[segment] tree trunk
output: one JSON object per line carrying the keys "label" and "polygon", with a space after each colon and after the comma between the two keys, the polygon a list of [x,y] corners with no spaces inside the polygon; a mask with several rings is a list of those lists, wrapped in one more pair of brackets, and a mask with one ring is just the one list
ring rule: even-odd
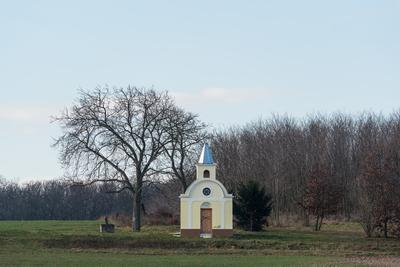
{"label": "tree trunk", "polygon": [[316,221],[314,230],[317,231],[318,231],[319,217],[319,215],[316,216]]}
{"label": "tree trunk", "polygon": [[134,197],[133,207],[132,226],[132,230],[135,231],[139,232],[141,227],[141,196],[140,192],[137,192]]}
{"label": "tree trunk", "polygon": [[302,213],[303,221],[303,226],[308,227],[310,226],[309,214],[307,210],[303,209]]}
{"label": "tree trunk", "polygon": [[322,224],[324,216],[324,214],[322,214],[320,218],[319,226],[318,227],[318,231],[322,230],[321,229]]}
{"label": "tree trunk", "polygon": [[387,225],[388,221],[386,218],[384,221],[384,237],[387,238],[388,238],[388,232]]}
{"label": "tree trunk", "polygon": [[182,177],[182,179],[180,179],[183,190],[183,193],[185,193],[188,186],[187,185],[186,181],[186,177]]}

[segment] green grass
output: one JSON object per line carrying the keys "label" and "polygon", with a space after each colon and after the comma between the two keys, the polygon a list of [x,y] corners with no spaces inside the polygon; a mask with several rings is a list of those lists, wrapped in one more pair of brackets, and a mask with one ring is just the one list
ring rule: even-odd
{"label": "green grass", "polygon": [[99,221],[0,221],[0,266],[121,266],[125,265],[136,266],[313,266],[348,266],[361,266],[350,262],[349,258],[369,256],[400,256],[400,241],[394,239],[372,238],[365,238],[360,227],[356,224],[352,223],[324,225],[322,232],[314,232],[308,228],[269,228],[266,232],[255,233],[236,231],[234,237],[209,239],[173,237],[171,233],[179,231],[177,226],[160,226],[144,227],[140,233],[134,233],[128,228],[118,228],[115,234],[105,234],[99,233]]}
{"label": "green grass", "polygon": [[[44,253],[22,254],[13,254],[19,258],[15,259],[7,257],[0,263],[4,266],[60,266],[152,266],[228,266],[232,267],[237,266],[319,266],[341,263],[336,259],[332,258],[309,256],[250,256],[236,255],[232,256],[224,255],[167,255],[152,256],[140,255],[118,254],[110,254],[78,253],[66,252],[62,253],[52,252],[42,252]],[[351,266],[350,264],[343,262],[344,266]]]}

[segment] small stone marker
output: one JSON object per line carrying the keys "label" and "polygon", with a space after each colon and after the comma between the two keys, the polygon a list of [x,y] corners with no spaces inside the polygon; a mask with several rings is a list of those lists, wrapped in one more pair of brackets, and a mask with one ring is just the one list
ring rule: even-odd
{"label": "small stone marker", "polygon": [[113,233],[114,233],[115,229],[115,228],[114,224],[101,224],[100,228],[100,232]]}
{"label": "small stone marker", "polygon": [[105,224],[101,224],[100,227],[100,232],[102,233],[106,232],[104,233],[114,233],[115,229],[115,225],[113,224],[109,224],[108,222],[108,218],[106,215],[105,220]]}

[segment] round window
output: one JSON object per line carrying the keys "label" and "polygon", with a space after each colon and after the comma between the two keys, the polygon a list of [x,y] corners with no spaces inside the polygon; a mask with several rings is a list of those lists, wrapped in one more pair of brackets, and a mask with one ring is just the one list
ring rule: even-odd
{"label": "round window", "polygon": [[204,191],[202,191],[205,196],[206,196],[210,195],[211,191],[211,189],[207,187],[202,190]]}

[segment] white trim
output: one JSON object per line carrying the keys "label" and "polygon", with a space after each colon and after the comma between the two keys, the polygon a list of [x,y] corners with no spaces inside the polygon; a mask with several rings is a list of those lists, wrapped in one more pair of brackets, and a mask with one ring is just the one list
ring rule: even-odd
{"label": "white trim", "polygon": [[215,198],[203,198],[197,197],[199,198],[184,198],[188,200],[186,201],[200,201],[205,202],[218,201],[222,201],[231,199],[233,199],[229,197]]}
{"label": "white trim", "polygon": [[201,208],[210,208],[211,206],[211,204],[207,201],[206,201],[202,203],[200,207]]}
{"label": "white trim", "polygon": [[207,196],[194,198],[189,196],[182,196],[181,194],[180,198],[183,199],[192,199],[198,201],[218,201],[222,199],[232,199],[235,197],[231,196],[225,196],[221,198],[212,198]]}
{"label": "white trim", "polygon": [[189,208],[188,217],[189,221],[188,219],[189,228],[192,228],[192,202],[194,201],[190,200],[189,199],[189,203],[188,208]]}
{"label": "white trim", "polygon": [[195,188],[197,184],[204,183],[214,183],[218,185],[222,190],[223,194],[225,198],[233,198],[233,195],[228,193],[226,189],[222,183],[217,180],[211,179],[199,179],[197,180],[196,180],[189,186],[185,192],[185,193],[180,195],[180,198],[189,198],[190,196],[191,191]]}
{"label": "white trim", "polygon": [[225,215],[225,199],[224,199],[220,202],[222,202],[221,205],[221,213],[222,211],[221,218],[221,229],[225,229],[225,221],[224,223]]}
{"label": "white trim", "polygon": [[210,166],[215,167],[218,165],[216,163],[208,164],[201,163],[197,163],[194,165],[201,166]]}

